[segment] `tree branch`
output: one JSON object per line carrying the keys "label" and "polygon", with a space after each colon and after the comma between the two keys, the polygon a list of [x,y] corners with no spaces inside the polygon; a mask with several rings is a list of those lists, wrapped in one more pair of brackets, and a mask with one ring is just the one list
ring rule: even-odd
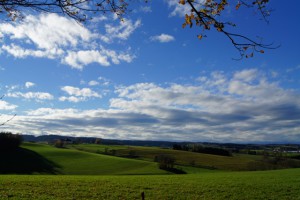
{"label": "tree branch", "polygon": [[[261,41],[257,41],[252,39],[247,36],[240,34],[230,32],[226,30],[227,25],[235,26],[233,23],[220,21],[215,18],[218,16],[224,11],[226,6],[228,5],[227,0],[221,0],[217,3],[211,0],[206,0],[206,2],[202,5],[200,9],[198,9],[193,5],[196,3],[195,0],[184,0],[179,3],[184,4],[187,2],[191,9],[191,15],[186,14],[185,21],[183,27],[188,24],[191,28],[194,23],[200,27],[204,27],[204,30],[209,30],[212,25],[218,32],[222,33],[230,40],[233,45],[238,51],[240,55],[240,58],[235,60],[239,60],[244,57],[248,58],[253,56],[255,52],[265,53],[263,49],[275,49],[279,47],[272,44],[274,43],[266,44]],[[247,3],[243,1],[236,6],[236,9],[239,9],[240,5],[244,5],[248,7],[252,7],[256,5],[258,6],[258,9],[263,17],[263,18],[268,24],[267,17],[269,16],[266,7],[268,0],[252,0],[252,4]],[[245,54],[248,50],[253,51],[249,54]],[[198,39],[202,39],[202,35],[198,35]],[[196,17],[192,14],[195,13]]]}

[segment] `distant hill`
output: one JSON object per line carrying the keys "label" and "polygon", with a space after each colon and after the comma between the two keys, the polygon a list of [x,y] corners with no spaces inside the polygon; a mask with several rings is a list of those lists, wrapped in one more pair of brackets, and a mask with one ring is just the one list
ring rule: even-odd
{"label": "distant hill", "polygon": [[[74,137],[70,136],[50,135],[35,136],[33,135],[23,135],[23,137],[24,141],[31,142],[51,142],[59,139],[63,140],[67,140],[76,143],[76,142],[85,143],[95,143],[96,137]],[[105,139],[101,139],[101,144],[112,145],[122,145],[141,146],[145,146],[166,147],[172,147],[175,142],[163,141],[152,141],[132,140],[125,140]]]}
{"label": "distant hill", "polygon": [[[269,149],[267,150],[279,149],[279,148],[285,151],[296,152],[300,151],[300,144],[250,144],[224,143],[202,142],[192,142],[188,141],[184,142],[161,141],[141,140],[126,140],[108,139],[104,139],[102,137],[100,143],[106,145],[118,145],[141,146],[147,146],[167,148],[172,148],[176,144],[182,145],[193,144],[201,144],[205,146],[208,146],[222,148],[230,150],[233,152],[238,152],[241,150],[262,150]],[[70,143],[93,143],[100,138],[92,137],[75,137],[71,136],[51,135],[33,136],[35,135],[23,135],[24,141],[31,142],[53,142],[58,139],[67,141]]]}

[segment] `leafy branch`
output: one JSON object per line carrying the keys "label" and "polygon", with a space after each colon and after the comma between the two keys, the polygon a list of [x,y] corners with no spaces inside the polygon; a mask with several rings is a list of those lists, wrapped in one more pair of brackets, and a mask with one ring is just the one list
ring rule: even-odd
{"label": "leafy branch", "polygon": [[[272,43],[268,44],[262,42],[262,40],[254,40],[247,36],[231,32],[226,29],[228,26],[233,27],[237,26],[233,23],[219,20],[219,16],[223,14],[225,8],[229,6],[228,0],[207,0],[203,3],[196,2],[195,0],[180,0],[179,3],[183,5],[188,4],[191,8],[191,13],[185,15],[185,22],[182,24],[184,29],[187,25],[191,27],[195,24],[195,25],[203,28],[202,31],[211,30],[212,27],[217,31],[225,35],[230,41],[240,54],[240,58],[235,60],[239,60],[245,57],[248,58],[253,57],[255,52],[264,53],[266,49],[274,49],[279,48]],[[248,8],[253,8],[257,9],[262,16],[263,20],[268,23],[268,17],[270,14],[271,10],[268,9],[267,5],[269,2],[269,0],[251,0],[250,2],[240,1],[239,0],[234,9],[239,10],[240,6],[245,6]],[[198,35],[199,40],[207,36],[202,33]]]}

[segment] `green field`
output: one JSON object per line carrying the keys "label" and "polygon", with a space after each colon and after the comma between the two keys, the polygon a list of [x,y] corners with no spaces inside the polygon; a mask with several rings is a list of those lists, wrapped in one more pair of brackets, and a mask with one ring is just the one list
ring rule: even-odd
{"label": "green field", "polygon": [[[10,152],[1,152],[0,157],[6,162],[1,162],[0,172],[8,175],[0,175],[0,199],[87,199],[141,199],[141,192],[145,193],[145,199],[184,199],[188,200],[193,199],[270,199],[287,200],[300,199],[300,169],[293,169],[250,172],[232,172],[227,170],[240,170],[250,162],[258,160],[259,156],[236,155],[232,157],[218,156],[151,147],[112,146],[98,145],[70,145],[65,148],[56,148],[47,144],[25,143],[18,150]],[[157,163],[151,161],[156,154],[168,154],[176,157],[179,167],[188,174],[176,175],[158,168]],[[221,170],[212,170],[206,169],[213,166]],[[104,155],[105,151],[108,155],[113,152],[116,156]],[[207,168],[200,168],[194,166],[204,166]],[[194,161],[192,166],[187,163]]]}
{"label": "green field", "polygon": [[261,159],[261,156],[241,154],[236,154],[232,156],[222,156],[207,154],[190,152],[186,151],[181,151],[156,147],[125,146],[123,145],[107,145],[85,144],[81,144],[79,145],[71,145],[70,147],[83,151],[104,154],[105,152],[111,154],[112,151],[115,150],[114,154],[117,156],[126,157],[130,157],[130,153],[134,155],[136,159],[146,160],[149,161],[153,161],[156,155],[165,154],[173,156],[176,160],[176,164],[187,166],[192,166],[210,169],[228,170],[233,171],[247,170],[249,165],[254,162],[259,162],[259,159]]}
{"label": "green field", "polygon": [[23,148],[14,153],[4,154],[2,156],[6,156],[6,162],[0,165],[0,172],[3,172],[4,168],[7,170],[12,170],[5,173],[30,174],[60,174],[85,175],[120,174],[167,174],[168,172],[158,169],[157,164],[153,162],[122,158],[104,155],[85,152],[72,149],[58,148],[44,144],[26,143],[22,145]]}
{"label": "green field", "polygon": [[145,193],[146,200],[151,199],[155,200],[160,199],[184,199],[188,200],[197,199],[218,199],[222,200],[227,199],[245,200],[252,199],[262,199],[295,200],[300,198],[300,169],[290,169],[286,170],[281,170],[257,172],[229,172],[205,173],[194,175],[146,175],[102,176],[81,176],[59,175],[0,175],[0,199],[109,199],[113,200],[120,199],[141,199],[141,192]]}

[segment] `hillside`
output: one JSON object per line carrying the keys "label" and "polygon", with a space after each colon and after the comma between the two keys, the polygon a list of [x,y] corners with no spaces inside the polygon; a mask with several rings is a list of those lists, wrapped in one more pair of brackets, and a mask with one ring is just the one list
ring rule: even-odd
{"label": "hillside", "polygon": [[[82,175],[123,174],[165,174],[168,172],[158,169],[158,168],[156,163],[152,162],[122,158],[104,155],[90,153],[71,149],[61,148],[57,148],[44,144],[28,143],[24,143],[21,149],[10,155],[10,159],[5,166],[0,167],[0,170],[4,173],[30,174],[34,173],[55,174],[70,174],[74,175],[78,174]],[[10,171],[5,171],[5,167],[10,169],[12,167],[14,168]],[[36,166],[40,166],[37,169]]]}
{"label": "hillside", "polygon": [[154,160],[155,156],[163,154],[164,155],[170,155],[176,159],[176,164],[186,166],[191,166],[210,169],[216,169],[236,171],[241,170],[247,170],[249,165],[254,162],[258,161],[262,156],[249,155],[245,155],[237,154],[233,156],[222,156],[207,154],[190,152],[186,151],[182,151],[174,150],[166,148],[152,147],[124,146],[126,145],[106,145],[84,144],[79,145],[70,145],[70,147],[83,151],[104,154],[114,155],[122,157],[129,157],[142,160],[150,161]]}

